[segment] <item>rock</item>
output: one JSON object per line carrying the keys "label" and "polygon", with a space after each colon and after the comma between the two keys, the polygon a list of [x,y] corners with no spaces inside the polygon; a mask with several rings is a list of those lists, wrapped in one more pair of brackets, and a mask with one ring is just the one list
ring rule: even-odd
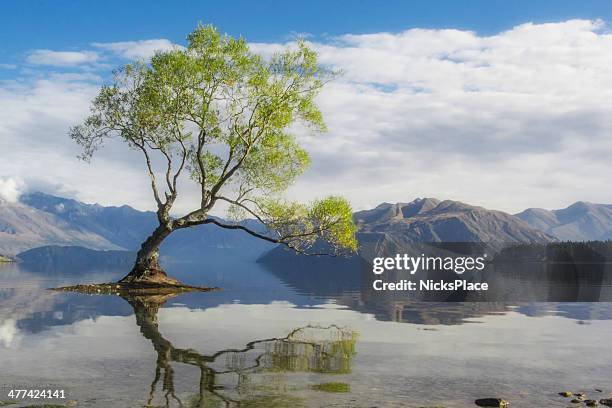
{"label": "rock", "polygon": [[571,400],[571,403],[578,404],[583,402],[583,399],[581,399],[575,398]]}
{"label": "rock", "polygon": [[584,399],[586,398],[586,394],[582,393],[575,393],[574,396],[578,397],[576,398]]}
{"label": "rock", "polygon": [[482,399],[478,399],[474,401],[477,406],[484,407],[492,407],[505,408],[509,407],[509,402],[503,399],[497,398],[486,398]]}
{"label": "rock", "polygon": [[605,405],[611,407],[612,407],[612,398],[609,398],[605,399],[601,399],[599,402],[600,404]]}
{"label": "rock", "polygon": [[567,398],[572,396],[573,394],[572,392],[566,391],[562,391],[564,392],[560,392],[559,395],[560,395]]}
{"label": "rock", "polygon": [[598,406],[598,402],[595,400],[586,400],[583,402],[587,405],[585,406],[593,407]]}

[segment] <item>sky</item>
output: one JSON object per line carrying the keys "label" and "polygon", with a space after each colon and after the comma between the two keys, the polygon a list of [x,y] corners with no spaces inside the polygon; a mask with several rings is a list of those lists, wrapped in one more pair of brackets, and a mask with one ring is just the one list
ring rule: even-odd
{"label": "sky", "polygon": [[[578,200],[612,204],[608,176],[612,171],[612,33],[612,4],[607,1],[488,1],[333,1],[285,2],[105,1],[3,1],[0,8],[0,197],[15,202],[22,192],[38,190],[106,205],[128,204],[140,209],[155,208],[141,158],[117,144],[110,144],[89,164],[77,160],[78,148],[67,136],[67,130],[87,116],[89,104],[114,67],[151,56],[154,51],[185,45],[185,36],[200,22],[217,26],[222,32],[247,38],[253,51],[266,55],[290,46],[297,37],[304,37],[318,53],[322,64],[343,70],[343,76],[326,86],[317,101],[329,127],[323,135],[297,134],[299,141],[311,153],[312,166],[288,192],[289,197],[305,201],[331,194],[347,196],[355,209],[371,208],[382,202],[406,202],[422,196],[456,200],[515,213],[529,207],[562,208]],[[176,212],[189,211],[196,192],[185,183],[186,192],[177,204]]]}

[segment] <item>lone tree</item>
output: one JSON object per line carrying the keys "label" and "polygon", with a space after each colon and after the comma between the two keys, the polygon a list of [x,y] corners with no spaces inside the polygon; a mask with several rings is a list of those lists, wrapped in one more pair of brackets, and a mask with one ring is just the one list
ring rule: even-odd
{"label": "lone tree", "polygon": [[[345,199],[335,196],[317,200],[308,205],[286,201],[280,196],[309,165],[309,155],[298,144],[290,129],[298,123],[315,132],[325,131],[324,119],[313,99],[333,73],[318,64],[316,54],[301,41],[295,48],[264,58],[250,51],[247,41],[220,34],[213,26],[199,26],[189,35],[187,48],[157,53],[150,62],[129,64],[116,71],[112,85],[103,86],[92,104],[90,116],[81,124],[70,129],[70,137],[83,148],[82,158],[88,161],[107,139],[116,138],[142,154],[157,208],[158,226],[142,244],[133,269],[119,282],[127,284],[146,283],[174,286],[178,281],[166,275],[158,263],[159,246],[173,231],[204,224],[213,224],[221,228],[241,230],[263,240],[281,244],[301,253],[311,253],[316,240],[326,241],[330,253],[336,254],[356,250],[355,229],[350,205]],[[192,211],[180,217],[171,214],[180,190],[189,181],[197,186],[199,198]],[[254,218],[264,225],[261,231],[237,222],[225,222],[208,215],[219,202],[225,202],[233,219]]]}

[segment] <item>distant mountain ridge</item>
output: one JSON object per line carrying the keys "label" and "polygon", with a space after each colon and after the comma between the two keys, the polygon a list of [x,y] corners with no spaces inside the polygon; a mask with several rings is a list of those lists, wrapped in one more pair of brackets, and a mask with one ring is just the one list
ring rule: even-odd
{"label": "distant mountain ridge", "polygon": [[[71,199],[38,192],[22,195],[19,203],[0,202],[0,254],[15,255],[33,248],[45,246],[77,246],[95,250],[118,250],[137,251],[142,242],[153,230],[157,224],[156,213],[149,211],[140,211],[126,205],[118,207],[107,207],[96,204],[87,204]],[[271,249],[274,245],[268,242],[260,240],[241,232],[222,229],[212,225],[203,225],[174,232],[162,245],[161,254],[179,257],[188,256],[192,258],[218,255],[226,250],[234,250],[231,255],[244,259],[255,259],[263,252]],[[262,228],[251,220],[245,222],[255,229]]]}
{"label": "distant mountain ridge", "polygon": [[132,266],[136,258],[136,253],[132,251],[116,250],[102,251],[89,249],[76,246],[44,246],[28,250],[23,252],[18,255],[18,261],[23,262],[28,268],[41,269],[60,270],[63,272],[76,271],[77,273],[84,269],[111,267],[123,266],[127,267]]}
{"label": "distant mountain ridge", "polygon": [[[531,226],[513,215],[466,204],[458,201],[446,200],[442,201],[434,198],[420,198],[408,203],[382,203],[373,209],[355,212],[354,219],[358,227],[359,255],[370,262],[374,257],[391,256],[400,253],[418,253],[434,251],[438,254],[452,254],[451,249],[427,244],[446,243],[484,243],[483,249],[498,250],[508,243],[543,243],[555,241],[555,238]],[[259,259],[263,262],[292,262],[292,256],[281,248],[277,248]]]}
{"label": "distant mountain ridge", "polygon": [[[357,238],[363,251],[371,254],[396,252],[408,244],[418,242],[513,242],[540,243],[558,240],[595,240],[612,238],[612,205],[595,204],[580,202],[562,210],[529,209],[515,215],[471,205],[457,201],[420,198],[407,203],[383,203],[372,209],[353,213],[359,229]],[[11,256],[33,248],[52,245],[77,246],[97,250],[120,250],[135,251],[157,224],[156,214],[150,211],[140,211],[128,206],[106,207],[96,204],[85,204],[76,200],[40,193],[22,195],[20,203],[10,203],[0,200],[0,253]],[[162,247],[162,254],[178,258],[215,256],[227,254],[253,260],[274,248],[274,244],[260,240],[242,232],[220,229],[213,225],[204,225],[178,231],[170,236]],[[244,220],[250,227],[262,231],[264,226],[253,220]]]}
{"label": "distant mountain ridge", "polygon": [[[155,213],[151,211],[140,211],[126,205],[118,207],[112,206],[107,207],[96,204],[86,204],[73,199],[64,198],[38,192],[22,195],[20,201],[26,205],[53,215],[63,220],[73,227],[96,234],[102,237],[117,246],[124,249],[136,249],[145,237],[153,231],[157,224],[157,218]],[[97,250],[106,248],[93,248]]]}
{"label": "distant mountain ridge", "polygon": [[105,250],[122,248],[102,236],[79,227],[55,215],[21,203],[10,203],[0,199],[0,253],[11,256],[28,249],[49,244],[60,245],[75,245]]}
{"label": "distant mountain ridge", "polygon": [[537,208],[530,208],[515,215],[533,227],[556,237],[561,240],[581,241],[602,240],[608,240],[612,239],[612,205],[600,204],[579,201],[563,209],[555,210],[548,210]]}
{"label": "distant mountain ridge", "polygon": [[503,212],[470,205],[457,201],[447,200],[441,201],[434,198],[420,198],[408,203],[398,203],[394,204],[384,203],[371,210],[359,211],[354,214],[354,218],[359,228],[359,233],[383,233],[403,236],[406,240],[414,242],[545,242],[555,239],[514,216]]}

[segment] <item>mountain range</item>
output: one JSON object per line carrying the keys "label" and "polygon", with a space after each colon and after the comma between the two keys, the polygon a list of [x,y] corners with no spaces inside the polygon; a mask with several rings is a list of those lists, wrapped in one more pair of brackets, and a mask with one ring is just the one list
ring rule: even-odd
{"label": "mountain range", "polygon": [[[76,246],[99,250],[118,250],[137,251],[142,242],[153,230],[157,223],[156,213],[149,211],[140,211],[126,205],[118,207],[106,207],[96,204],[87,204],[71,199],[36,192],[22,195],[18,204],[0,200],[0,254],[15,255],[33,248],[44,246]],[[262,253],[272,248],[273,244],[252,237],[241,232],[222,229],[212,225],[203,225],[174,232],[164,243],[161,249],[161,255],[200,257],[232,250],[232,256],[247,259],[255,259]],[[250,219],[245,222],[254,229],[262,228]]]}
{"label": "mountain range", "polygon": [[112,206],[106,207],[96,204],[85,204],[73,199],[63,198],[38,192],[22,195],[20,199],[21,203],[69,226],[74,229],[91,233],[96,235],[116,246],[116,248],[98,248],[102,249],[125,249],[132,250],[138,248],[144,237],[148,236],[157,225],[157,218],[155,213],[150,211],[139,211],[127,205],[116,207]]}
{"label": "mountain range", "polygon": [[564,209],[556,210],[548,210],[536,208],[531,208],[515,215],[519,218],[523,220],[533,227],[542,231],[561,240],[574,241],[605,240],[612,240],[612,205],[597,204],[579,201]]}
{"label": "mountain range", "polygon": [[[528,209],[515,215],[454,201],[431,198],[420,198],[408,203],[383,203],[371,210],[359,211],[354,214],[361,250],[370,253],[393,252],[410,243],[429,242],[516,242],[539,243],[561,240],[602,240],[612,238],[612,205],[579,202],[561,210]],[[17,204],[0,200],[0,254],[12,256],[30,249],[43,246],[77,246],[98,250],[120,250],[135,251],[156,225],[156,214],[149,211],[140,211],[126,205],[118,207],[107,207],[96,204],[87,204],[70,199],[37,192],[23,195]],[[213,225],[205,225],[174,232],[162,246],[161,254],[178,258],[218,255],[228,251],[235,257],[253,260],[272,249],[274,245],[241,232],[221,229]],[[251,228],[263,230],[262,226],[253,220],[245,220]]]}
{"label": "mountain range", "polygon": [[409,203],[384,203],[371,210],[359,211],[354,214],[354,218],[358,226],[360,233],[380,233],[398,235],[411,242],[491,242],[495,241],[508,242],[544,242],[556,239],[529,225],[520,219],[504,212],[491,210],[454,201],[448,200],[441,201],[434,198],[424,198],[415,200]]}
{"label": "mountain range", "polygon": [[525,222],[512,215],[499,211],[490,210],[456,201],[446,200],[442,201],[434,198],[421,198],[408,203],[382,203],[374,209],[356,212],[354,218],[358,228],[357,238],[360,244],[360,255],[368,260],[382,256],[393,256],[398,253],[405,253],[435,250],[438,256],[445,252],[439,248],[420,248],[419,243],[443,243],[454,242],[487,243],[491,250],[497,250],[507,243],[517,242],[538,243],[554,241],[554,237],[532,227]]}
{"label": "mountain range", "polygon": [[10,203],[0,199],[0,254],[9,255],[14,255],[22,251],[32,248],[45,245],[74,245],[97,249],[120,249],[122,248],[102,236],[92,231],[85,229],[50,212],[43,211],[23,203]]}

